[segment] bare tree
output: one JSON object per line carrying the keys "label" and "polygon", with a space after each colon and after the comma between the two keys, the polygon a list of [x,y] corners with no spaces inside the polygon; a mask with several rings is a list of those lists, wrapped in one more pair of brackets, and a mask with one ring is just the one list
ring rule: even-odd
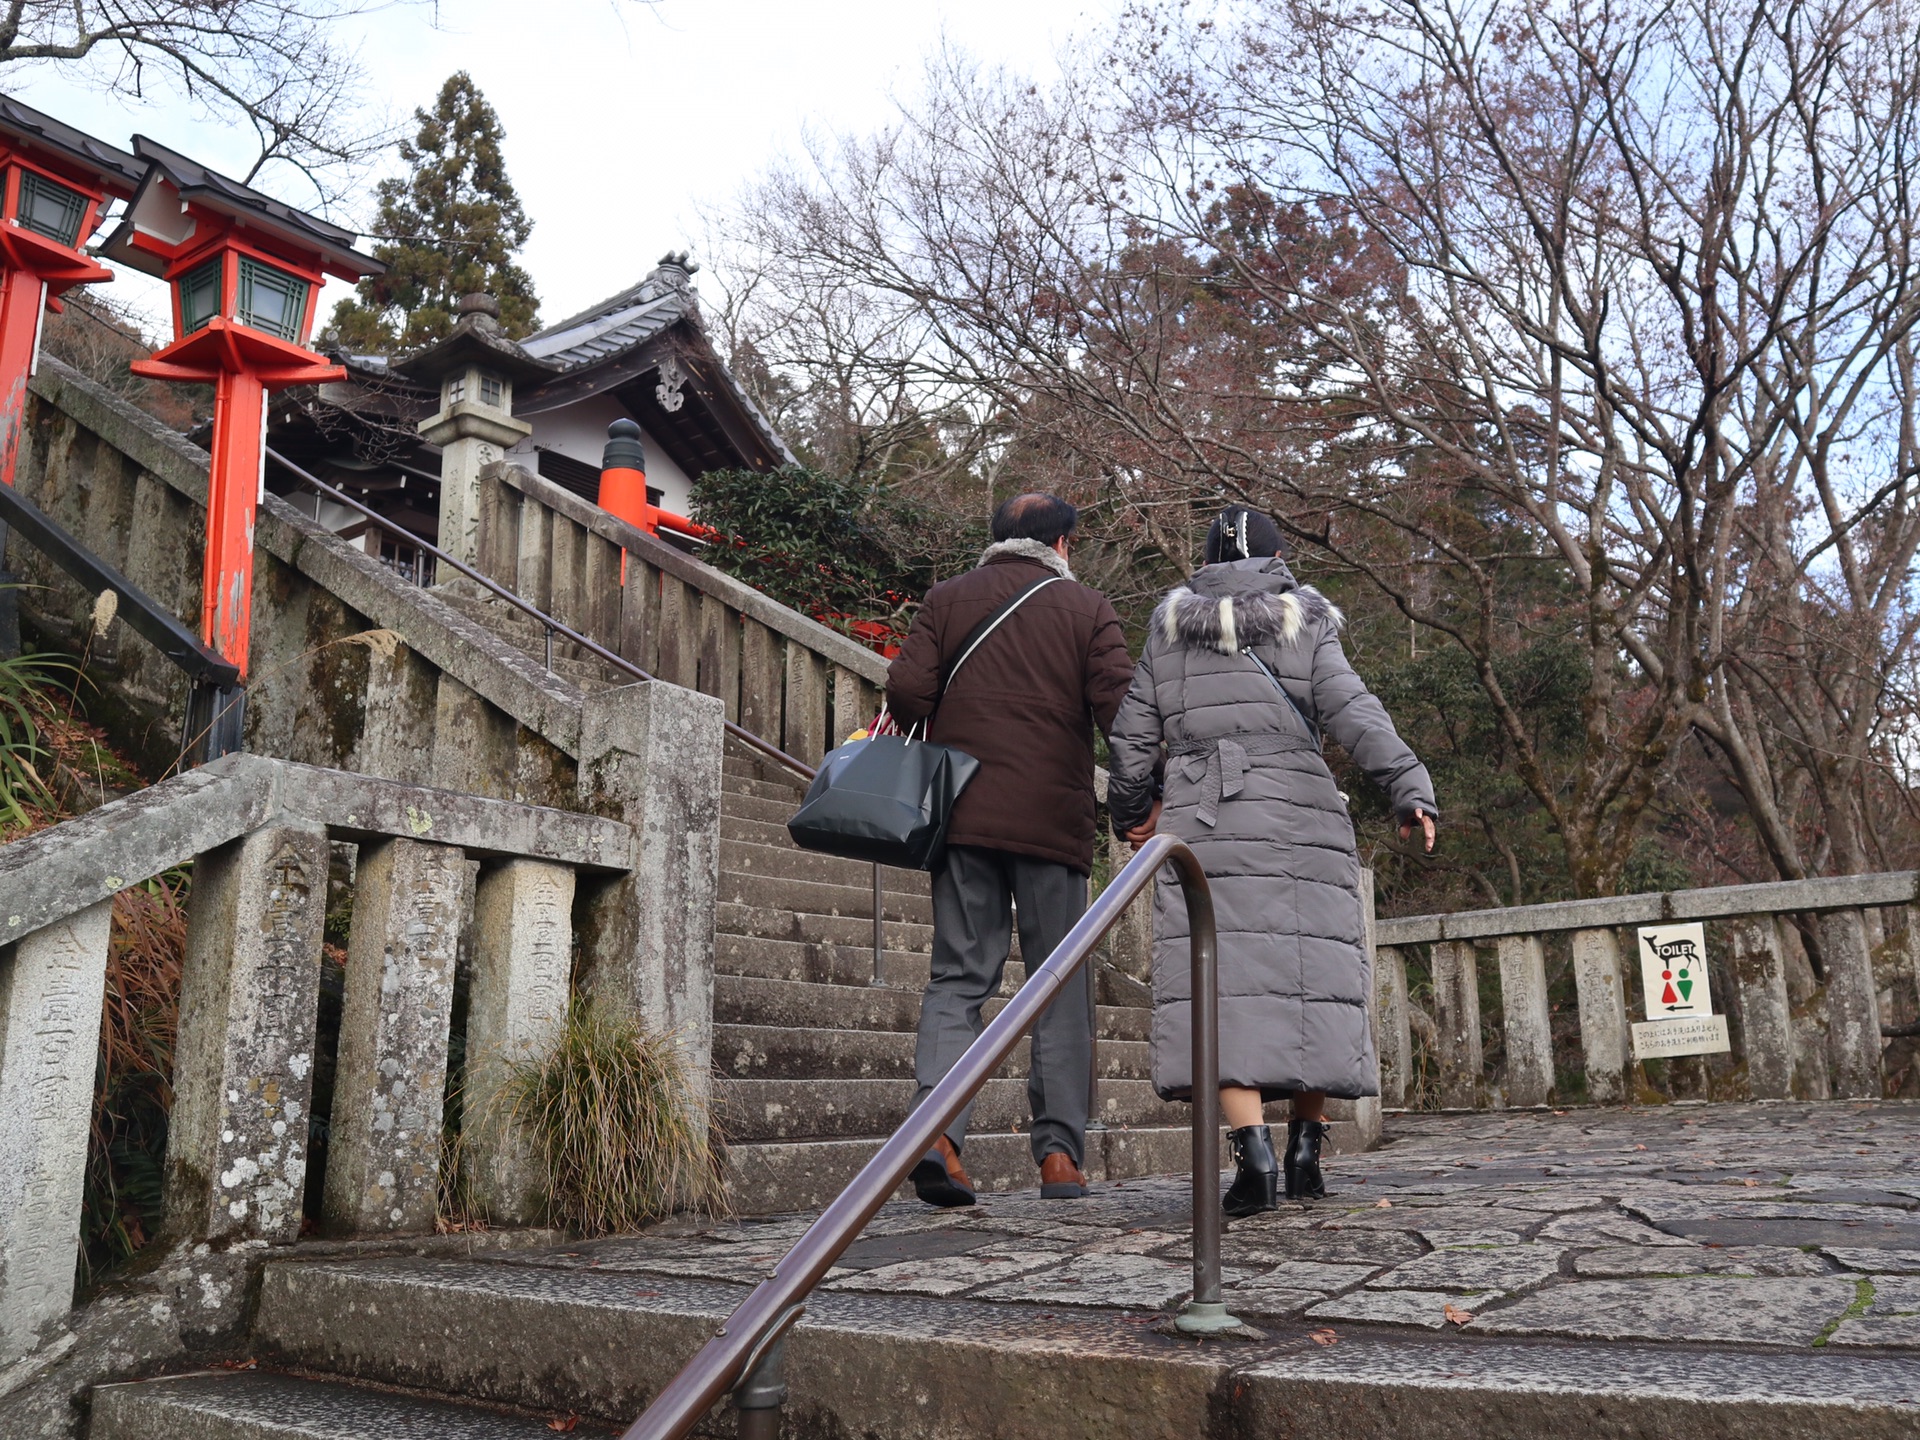
{"label": "bare tree", "polygon": [[[1578,894],[1617,888],[1683,737],[1700,735],[1744,799],[1770,865],[1783,876],[1884,864],[1887,815],[1911,796],[1892,759],[1916,723],[1908,690],[1891,683],[1917,623],[1909,575],[1920,532],[1912,331],[1920,312],[1916,200],[1920,9],[1912,0],[1567,4],[1273,1],[1192,17],[1182,9],[1134,14],[1105,58],[1045,90],[941,56],[922,100],[883,136],[816,154],[812,175],[778,175],[756,195],[761,245],[783,265],[859,298],[894,345],[880,367],[999,425],[1000,464],[1041,466],[1086,488],[1135,577],[1186,562],[1195,507],[1231,495],[1275,506],[1323,555],[1365,576],[1415,629],[1466,658],[1516,771],[1561,838]],[[1527,635],[1552,637],[1580,656],[1579,743],[1555,751],[1505,662]]]}
{"label": "bare tree", "polygon": [[337,201],[343,172],[390,143],[387,127],[362,115],[358,56],[338,39],[341,21],[391,4],[393,0],[234,0],[218,5],[199,0],[8,0],[0,26],[0,67],[58,66],[105,90],[143,101],[177,94],[210,115],[236,120],[253,131],[257,155],[242,178],[250,183],[276,165],[290,168],[310,184],[323,205]]}
{"label": "bare tree", "polygon": [[[1536,792],[1569,846],[1577,885],[1598,894],[1616,880],[1671,748],[1690,727],[1714,742],[1780,874],[1874,862],[1863,790],[1888,738],[1891,664],[1915,633],[1909,574],[1920,531],[1911,335],[1920,314],[1916,139],[1920,139],[1920,10],[1902,0],[1469,7],[1391,0],[1383,6],[1277,7],[1217,43],[1201,37],[1172,89],[1198,171],[1216,164],[1230,186],[1317,203],[1388,248],[1406,276],[1393,316],[1274,275],[1262,252],[1228,240],[1217,249],[1245,283],[1305,309],[1378,416],[1447,458],[1457,479],[1519,517],[1578,589],[1591,668],[1583,764],[1556,777],[1528,756],[1524,718],[1505,702],[1492,663],[1493,593],[1467,623],[1420,608],[1403,576],[1349,553],[1402,608],[1473,654]],[[1477,577],[1477,565],[1389,485],[1338,497]],[[1219,207],[1186,206],[1187,232],[1221,236]]]}

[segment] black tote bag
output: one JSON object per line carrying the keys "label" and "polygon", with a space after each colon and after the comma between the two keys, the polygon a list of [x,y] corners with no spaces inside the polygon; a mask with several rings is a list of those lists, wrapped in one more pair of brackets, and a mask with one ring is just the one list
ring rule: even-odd
{"label": "black tote bag", "polygon": [[[907,734],[851,741],[826,755],[799,810],[788,822],[789,835],[800,848],[903,869],[936,870],[942,859],[954,803],[979,769],[979,760],[956,749]],[[1052,576],[1024,588],[966,637],[945,677],[942,693],[977,647],[1029,596],[1062,577]]]}
{"label": "black tote bag", "polygon": [[945,837],[955,800],[980,767],[977,759],[953,748],[900,734],[850,742],[827,755],[800,809],[787,824],[792,839],[803,848],[905,869],[934,870],[944,853]]}

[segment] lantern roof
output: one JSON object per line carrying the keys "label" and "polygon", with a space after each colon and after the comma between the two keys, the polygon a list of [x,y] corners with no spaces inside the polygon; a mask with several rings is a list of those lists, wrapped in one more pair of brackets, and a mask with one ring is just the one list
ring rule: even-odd
{"label": "lantern roof", "polygon": [[435,386],[446,375],[469,364],[481,365],[516,383],[548,379],[562,368],[559,363],[533,356],[505,333],[498,320],[499,303],[488,295],[467,295],[458,302],[458,319],[448,335],[391,363],[390,370],[419,382]]}
{"label": "lantern roof", "polygon": [[25,149],[42,150],[69,168],[91,176],[104,193],[127,197],[141,184],[146,170],[140,161],[133,155],[6,96],[0,95],[0,137]]}
{"label": "lantern roof", "polygon": [[142,136],[134,136],[134,154],[146,168],[121,223],[101,246],[102,254],[149,274],[164,275],[170,263],[189,248],[198,231],[194,208],[228,219],[312,259],[318,269],[351,281],[385,272],[384,263],[354,248],[357,233],[294,208]]}

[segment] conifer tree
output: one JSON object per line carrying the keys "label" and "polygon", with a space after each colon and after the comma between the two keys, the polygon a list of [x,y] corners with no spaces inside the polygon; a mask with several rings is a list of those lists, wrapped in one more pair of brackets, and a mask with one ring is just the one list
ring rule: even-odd
{"label": "conifer tree", "polygon": [[344,300],[335,308],[326,339],[358,353],[413,348],[443,336],[453,324],[455,303],[463,294],[484,291],[499,300],[501,326],[516,339],[535,329],[538,303],[530,277],[514,260],[532,229],[505,169],[501,146],[506,134],[494,110],[464,70],[446,80],[431,111],[416,109],[417,135],[399,148],[412,173],[379,182],[376,255],[388,265],[386,273],[360,283],[356,300]]}

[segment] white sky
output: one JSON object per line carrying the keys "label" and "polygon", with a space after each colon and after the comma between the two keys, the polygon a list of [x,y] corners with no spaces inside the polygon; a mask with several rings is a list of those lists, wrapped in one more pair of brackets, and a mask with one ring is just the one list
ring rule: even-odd
{"label": "white sky", "polygon": [[[982,59],[1047,74],[1059,49],[1118,10],[1121,0],[662,0],[652,9],[613,0],[441,0],[437,27],[428,7],[406,7],[348,22],[361,28],[369,95],[400,121],[427,104],[454,70],[467,69],[503,119],[508,169],[535,229],[522,258],[535,281],[544,320],[554,321],[634,282],[668,249],[699,246],[701,208],[716,212],[775,157],[797,150],[804,129],[864,128],[886,121],[890,95],[914,88],[923,57],[944,38]],[[217,168],[241,174],[253,158],[246,134],[195,121],[183,106],[138,105],[93,93],[50,66],[4,75],[6,89],[34,106],[119,145],[141,132]],[[156,331],[166,323],[156,281],[126,272],[109,287],[118,299],[137,303]],[[341,223],[371,224],[375,172],[366,178],[366,202]],[[271,187],[295,205],[313,203],[284,177]],[[320,314],[345,287],[331,283]]]}

